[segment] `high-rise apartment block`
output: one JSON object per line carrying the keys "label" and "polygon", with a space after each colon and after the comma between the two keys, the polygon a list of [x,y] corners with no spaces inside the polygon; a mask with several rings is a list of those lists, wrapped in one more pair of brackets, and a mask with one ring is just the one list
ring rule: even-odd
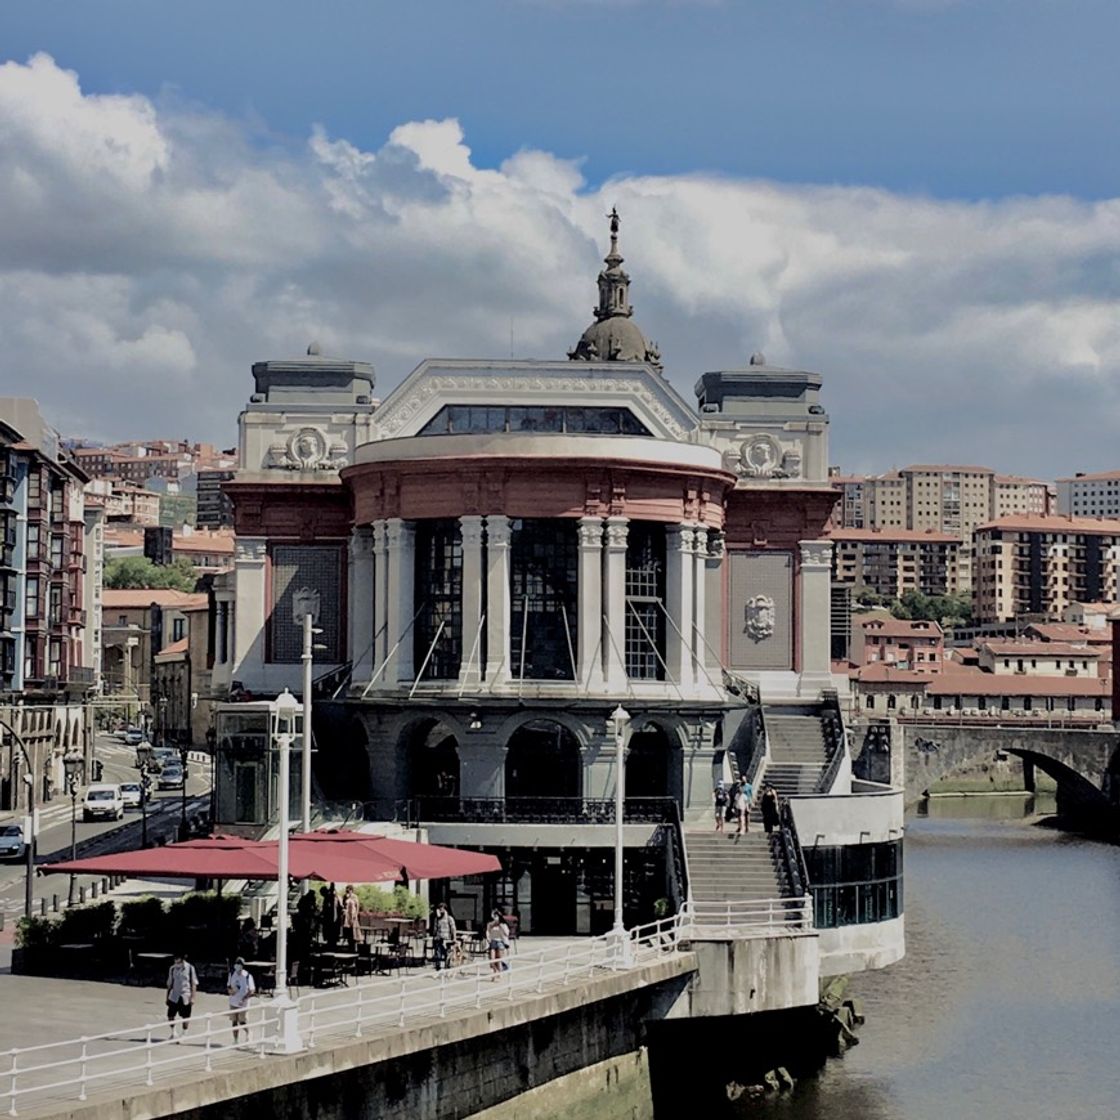
{"label": "high-rise apartment block", "polygon": [[1120,564],[1120,520],[1037,515],[1006,518],[978,527],[975,534],[976,567],[975,614],[980,622],[1004,622],[1026,615],[1058,621],[1072,603],[1114,602],[1117,590],[1117,569]]}
{"label": "high-rise apartment block", "polygon": [[1059,514],[1076,517],[1120,518],[1120,470],[1095,473],[1079,473],[1072,477],[1058,479],[1056,483],[1056,509]]}
{"label": "high-rise apartment block", "polygon": [[897,598],[910,589],[929,595],[950,593],[958,591],[959,554],[962,546],[959,538],[951,534],[901,529],[838,529],[833,531],[833,582],[868,589],[885,598]]}
{"label": "high-rise apartment block", "polygon": [[966,590],[973,585],[972,558],[972,533],[977,526],[997,518],[1019,514],[1040,515],[1050,512],[1049,485],[1038,480],[996,474],[991,468],[966,465],[934,465],[918,464],[878,476],[834,476],[833,480],[841,492],[836,517],[842,528],[868,530],[908,530],[920,533],[949,534],[957,540],[956,572],[951,581],[956,589]]}

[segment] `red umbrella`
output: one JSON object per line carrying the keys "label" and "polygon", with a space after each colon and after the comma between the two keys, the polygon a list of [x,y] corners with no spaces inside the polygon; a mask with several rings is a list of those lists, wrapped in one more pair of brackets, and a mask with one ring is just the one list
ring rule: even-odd
{"label": "red umbrella", "polygon": [[[289,842],[289,873],[291,878],[360,883],[457,877],[500,870],[500,862],[492,855],[353,832],[322,832],[292,836]],[[110,874],[160,878],[277,879],[278,842],[226,837],[214,837],[155,848],[43,865],[43,873]]]}

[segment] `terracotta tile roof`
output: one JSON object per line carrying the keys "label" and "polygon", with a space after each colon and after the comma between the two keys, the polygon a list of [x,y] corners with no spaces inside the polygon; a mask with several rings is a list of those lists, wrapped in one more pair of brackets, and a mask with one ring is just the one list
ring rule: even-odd
{"label": "terracotta tile roof", "polygon": [[102,593],[102,609],[145,609],[154,603],[162,607],[168,607],[184,610],[207,604],[207,595],[203,593],[187,593],[170,589],[105,589]]}
{"label": "terracotta tile roof", "polygon": [[1023,632],[1027,635],[1036,637],[1045,642],[1063,642],[1076,645],[1081,643],[1102,645],[1110,643],[1111,637],[1107,629],[1093,630],[1071,623],[1030,623]]}
{"label": "terracotta tile roof", "polygon": [[1020,532],[1063,533],[1082,533],[1120,536],[1120,520],[1082,517],[1072,517],[1064,515],[1015,514],[977,526],[975,532],[980,533],[993,530]]}
{"label": "terracotta tile roof", "polygon": [[931,675],[927,695],[974,695],[1024,697],[1068,696],[1107,697],[1111,696],[1111,682],[1103,677],[1027,676],[1008,677],[972,669],[955,668],[951,671]]}
{"label": "terracotta tile roof", "polygon": [[168,661],[177,659],[179,656],[187,653],[189,643],[187,638],[182,638],[164,647],[156,656],[156,661]]}
{"label": "terracotta tile roof", "polygon": [[995,473],[992,468],[972,465],[946,464],[916,464],[901,468],[899,473],[903,474],[912,473],[975,473],[991,475]]}
{"label": "terracotta tile roof", "polygon": [[940,674],[926,673],[908,669],[902,669],[880,662],[876,662],[859,668],[852,676],[861,683],[920,684],[927,683]]}
{"label": "terracotta tile roof", "polygon": [[868,619],[860,624],[864,630],[865,636],[868,632],[895,637],[920,637],[939,638],[943,636],[943,630],[939,623],[932,621],[904,620],[891,617]]}
{"label": "terracotta tile roof", "polygon": [[929,530],[912,530],[900,528],[864,529],[836,528],[827,535],[832,539],[839,542],[864,543],[918,542],[940,544],[961,544],[961,537]]}

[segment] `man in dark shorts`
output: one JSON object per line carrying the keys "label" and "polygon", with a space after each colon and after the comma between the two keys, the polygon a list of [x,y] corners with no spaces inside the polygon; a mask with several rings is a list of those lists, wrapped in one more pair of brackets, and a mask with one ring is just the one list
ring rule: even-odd
{"label": "man in dark shorts", "polygon": [[169,971],[167,985],[167,1017],[170,1027],[170,1038],[177,1041],[175,1020],[178,1015],[182,1020],[182,1034],[187,1032],[194,1001],[197,992],[198,980],[196,970],[183,953],[175,953],[172,967]]}

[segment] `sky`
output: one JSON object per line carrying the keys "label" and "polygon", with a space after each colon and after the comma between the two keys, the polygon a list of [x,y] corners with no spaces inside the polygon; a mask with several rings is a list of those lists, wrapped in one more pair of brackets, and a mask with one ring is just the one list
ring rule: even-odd
{"label": "sky", "polygon": [[667,377],[689,401],[701,372],[740,367],[759,349],[771,363],[820,371],[831,421],[831,460],[847,471],[878,471],[912,462],[974,462],[1042,478],[1120,467],[1120,136],[1119,4],[1112,0],[350,0],[191,0],[6,0],[0,8],[0,394],[34,395],[62,433],[107,439],[178,436],[232,445],[256,360],[297,355],[314,339],[327,354],[374,361],[382,397],[425,357],[563,357],[590,320],[609,209],[618,206],[636,321],[661,348]]}

